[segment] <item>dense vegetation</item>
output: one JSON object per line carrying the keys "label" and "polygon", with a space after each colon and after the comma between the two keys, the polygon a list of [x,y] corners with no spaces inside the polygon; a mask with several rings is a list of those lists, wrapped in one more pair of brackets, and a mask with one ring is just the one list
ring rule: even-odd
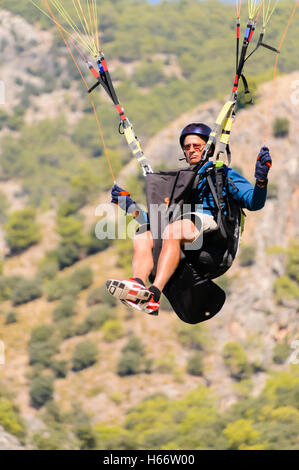
{"label": "dense vegetation", "polygon": [[[255,399],[247,395],[221,414],[217,408],[217,397],[206,387],[202,385],[187,394],[183,399],[171,400],[161,392],[147,397],[128,412],[123,425],[108,426],[103,423],[92,425],[87,414],[75,407],[77,415],[73,412],[63,413],[52,399],[53,389],[53,379],[49,376],[37,377],[32,381],[31,394],[32,404],[38,408],[46,401],[47,405],[44,411],[43,420],[47,425],[47,429],[34,436],[34,443],[41,449],[61,449],[76,448],[116,450],[148,449],[172,450],[199,449],[266,450],[298,450],[298,433],[299,415],[297,407],[299,386],[298,367],[293,367],[286,372],[272,374],[261,393]],[[12,401],[0,390],[0,424],[6,429],[20,438],[24,437],[25,428]]]}

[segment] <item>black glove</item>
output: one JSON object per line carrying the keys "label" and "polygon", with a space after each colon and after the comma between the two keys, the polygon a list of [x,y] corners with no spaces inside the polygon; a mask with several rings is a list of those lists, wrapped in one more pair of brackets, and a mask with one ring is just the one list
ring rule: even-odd
{"label": "black glove", "polygon": [[121,188],[116,184],[113,185],[111,192],[111,198],[112,196],[111,203],[113,203],[119,205],[127,214],[129,210],[129,209],[132,205],[136,205],[134,200],[130,197],[130,193],[126,191]]}
{"label": "black glove", "polygon": [[267,181],[268,172],[272,166],[272,159],[270,155],[269,148],[265,146],[263,146],[260,151],[259,156],[258,154],[257,161],[255,171],[255,178],[260,181]]}

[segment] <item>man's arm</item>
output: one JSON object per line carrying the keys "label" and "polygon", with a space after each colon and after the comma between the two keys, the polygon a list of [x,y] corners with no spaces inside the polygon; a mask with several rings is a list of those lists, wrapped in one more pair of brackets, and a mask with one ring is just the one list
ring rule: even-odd
{"label": "man's arm", "polygon": [[262,147],[262,148],[257,158],[255,173],[256,183],[254,187],[252,185],[248,180],[241,175],[236,170],[230,169],[228,171],[229,185],[229,189],[232,195],[241,203],[241,207],[245,208],[251,211],[256,211],[262,209],[264,206],[266,201],[267,195],[268,172],[272,165],[272,161],[268,147]]}
{"label": "man's arm", "polygon": [[149,218],[147,213],[139,207],[134,200],[130,197],[130,193],[119,187],[118,185],[114,184],[111,191],[111,198],[112,196],[111,203],[118,205],[122,209],[128,214],[132,215],[141,225],[149,222]]}

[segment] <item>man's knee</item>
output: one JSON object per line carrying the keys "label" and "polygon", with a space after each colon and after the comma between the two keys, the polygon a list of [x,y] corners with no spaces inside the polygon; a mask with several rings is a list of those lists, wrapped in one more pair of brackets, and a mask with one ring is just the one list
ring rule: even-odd
{"label": "man's knee", "polygon": [[179,240],[183,243],[187,242],[191,242],[197,238],[200,233],[193,222],[187,218],[182,220],[176,221],[172,223],[167,226],[163,233],[163,240]]}
{"label": "man's knee", "polygon": [[135,251],[140,250],[145,251],[154,249],[153,248],[153,239],[150,231],[145,231],[147,232],[139,233],[135,234],[133,241],[133,246]]}

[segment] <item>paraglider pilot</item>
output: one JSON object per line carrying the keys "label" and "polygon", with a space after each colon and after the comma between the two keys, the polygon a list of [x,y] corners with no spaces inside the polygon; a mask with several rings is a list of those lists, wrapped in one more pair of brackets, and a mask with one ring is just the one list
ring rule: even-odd
{"label": "paraglider pilot", "polygon": [[[154,266],[153,251],[154,242],[150,229],[148,216],[144,213],[145,221],[137,230],[133,243],[133,277],[129,279],[110,279],[105,283],[109,292],[128,306],[153,315],[158,315],[161,293],[167,283],[178,267],[180,260],[181,249],[187,243],[195,243],[198,237],[217,229],[217,206],[207,181],[206,172],[213,163],[208,161],[197,171],[200,176],[197,186],[192,192],[192,203],[201,208],[195,215],[200,218],[201,224],[196,224],[192,218],[181,218],[170,223],[164,230],[162,246],[158,260],[156,272],[152,284],[147,289],[146,284]],[[268,147],[263,146],[257,158],[255,173],[256,182],[254,186],[234,169],[226,167],[226,174],[228,183],[223,189],[224,202],[226,199],[225,191],[229,191],[240,207],[254,212],[264,207],[267,194],[268,172],[272,165],[272,161]],[[180,137],[180,144],[188,164],[192,167],[199,164],[207,141],[211,132],[210,127],[202,123],[193,123],[186,126],[182,131]],[[122,209],[136,217],[139,213],[135,201],[131,198],[130,194],[115,184],[111,192],[112,198],[111,202],[117,204],[121,195],[123,202]],[[196,267],[196,257],[193,252],[192,262]]]}

